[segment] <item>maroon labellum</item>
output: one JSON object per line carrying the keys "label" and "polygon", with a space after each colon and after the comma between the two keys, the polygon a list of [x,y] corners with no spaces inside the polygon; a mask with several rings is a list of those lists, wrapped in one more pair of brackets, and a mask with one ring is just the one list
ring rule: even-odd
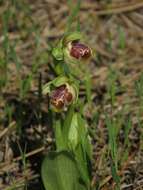
{"label": "maroon labellum", "polygon": [[69,90],[66,85],[62,85],[58,87],[52,92],[50,100],[50,102],[53,108],[54,108],[58,111],[62,110],[68,105],[72,102],[73,98],[73,96],[71,92],[69,92]]}
{"label": "maroon labellum", "polygon": [[75,58],[78,59],[82,59],[80,58],[86,59],[90,57],[91,55],[91,49],[87,46],[86,45],[76,41],[75,41],[73,42],[72,42],[70,51],[70,55]]}
{"label": "maroon labellum", "polygon": [[66,85],[62,85],[58,87],[52,92],[50,102],[51,100],[51,105],[57,109],[58,110],[59,110],[63,109],[65,104],[65,100],[64,96],[65,96]]}
{"label": "maroon labellum", "polygon": [[71,103],[72,99],[73,99],[73,97],[72,93],[69,92],[68,91],[65,95],[66,100],[68,104]]}
{"label": "maroon labellum", "polygon": [[56,99],[63,98],[66,88],[66,85],[62,85],[58,87],[52,92],[51,99],[55,99],[54,100]]}

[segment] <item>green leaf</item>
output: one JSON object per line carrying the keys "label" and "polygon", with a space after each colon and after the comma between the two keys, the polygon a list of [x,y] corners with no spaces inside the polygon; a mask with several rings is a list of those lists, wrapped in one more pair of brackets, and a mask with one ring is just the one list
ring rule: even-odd
{"label": "green leaf", "polygon": [[85,157],[84,151],[82,146],[83,145],[79,144],[74,153],[75,154],[75,158],[77,163],[78,169],[79,169],[81,178],[86,185],[87,189],[89,189],[90,185],[90,178],[88,170],[88,163]]}
{"label": "green leaf", "polygon": [[120,177],[118,175],[116,167],[112,159],[110,160],[111,166],[111,170],[112,176],[114,180],[116,183],[116,189],[119,190],[120,188]]}
{"label": "green leaf", "polygon": [[90,140],[89,133],[88,135],[88,130],[86,126],[87,125],[86,121],[82,118],[80,114],[78,114],[78,121],[79,129],[78,127],[81,139],[80,140],[85,153],[86,153],[89,159],[91,160],[92,158],[92,146]]}
{"label": "green leaf", "polygon": [[68,137],[70,124],[74,113],[74,106],[70,106],[69,110],[67,111],[65,119],[63,125],[63,135],[65,143],[69,144],[68,143]]}
{"label": "green leaf", "polygon": [[30,76],[26,76],[28,77],[20,81],[20,97],[21,99],[25,97],[26,95],[26,94],[30,88],[32,79],[32,75],[28,75]]}
{"label": "green leaf", "polygon": [[118,26],[118,33],[119,45],[120,49],[123,49],[121,50],[125,49],[126,45],[126,38],[125,33],[122,27],[120,26]]}
{"label": "green leaf", "polygon": [[90,161],[92,157],[92,149],[91,144],[89,140],[88,131],[86,127],[86,123],[84,119],[83,119],[79,113],[77,113],[78,125],[78,138],[79,144],[75,151],[75,153],[76,157],[75,157],[78,164],[78,166],[81,176],[82,180],[83,180],[87,187],[88,189],[90,186],[90,176],[91,170],[90,172],[91,165],[90,167],[91,162]]}
{"label": "green leaf", "polygon": [[55,135],[56,145],[57,151],[65,150],[66,148],[66,143],[64,143],[64,140],[62,132],[62,127],[60,121],[61,120],[59,120],[55,122],[54,127]]}
{"label": "green leaf", "polygon": [[92,101],[92,97],[91,99],[92,95],[92,82],[90,74],[88,71],[86,71],[85,76],[85,82],[84,80],[85,85],[86,93],[87,100],[89,104],[90,105]]}
{"label": "green leaf", "polygon": [[79,0],[75,3],[74,4],[73,0],[68,0],[68,4],[70,9],[70,14],[67,21],[67,31],[72,31],[72,28],[71,28],[73,21],[74,23],[76,19],[77,21],[77,17],[80,10],[81,0]]}
{"label": "green leaf", "polygon": [[65,151],[63,151],[58,153],[54,152],[51,152],[48,154],[43,162],[42,167],[42,177],[44,185],[46,190],[80,190],[79,187],[80,186],[79,181],[79,172],[76,166],[76,162],[75,161],[69,153]]}
{"label": "green leaf", "polygon": [[78,118],[77,113],[75,113],[72,118],[69,131],[68,137],[69,147],[74,151],[77,146],[79,141],[78,136]]}

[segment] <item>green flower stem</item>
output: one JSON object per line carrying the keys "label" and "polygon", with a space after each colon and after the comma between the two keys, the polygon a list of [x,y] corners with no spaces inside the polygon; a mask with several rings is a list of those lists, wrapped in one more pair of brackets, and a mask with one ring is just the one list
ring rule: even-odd
{"label": "green flower stem", "polygon": [[[55,159],[59,159],[57,154],[61,153],[63,155],[63,151],[70,154],[74,160],[78,171],[80,175],[80,177],[77,184],[75,184],[79,189],[71,187],[67,189],[76,190],[80,189],[85,190],[91,190],[90,182],[91,182],[91,170],[92,149],[90,139],[89,141],[88,129],[86,128],[87,124],[86,120],[83,119],[83,114],[79,107],[78,98],[79,87],[81,82],[85,85],[87,101],[91,105],[91,83],[90,72],[86,65],[77,59],[73,60],[68,51],[68,44],[73,41],[81,39],[81,34],[77,32],[72,32],[74,33],[67,34],[59,43],[56,48],[54,48],[52,52],[53,58],[53,65],[51,64],[53,70],[56,76],[56,78],[50,82],[44,85],[43,90],[43,94],[50,94],[50,102],[51,108],[50,108],[52,115],[52,123],[55,137],[56,151],[54,152],[55,156]],[[59,176],[59,174],[56,170],[51,168],[52,176]],[[54,183],[49,180],[49,183],[46,182],[46,178],[44,178],[44,182],[48,187],[50,183],[54,185]],[[66,95],[71,93],[72,97],[74,98],[69,101]],[[63,178],[57,181],[58,183],[62,182]],[[49,156],[46,157],[49,164],[51,157],[48,161]],[[43,168],[43,173],[45,177],[44,167]],[[58,109],[52,109],[54,106]],[[60,187],[60,184],[55,187]],[[82,81],[79,80],[82,78]]]}

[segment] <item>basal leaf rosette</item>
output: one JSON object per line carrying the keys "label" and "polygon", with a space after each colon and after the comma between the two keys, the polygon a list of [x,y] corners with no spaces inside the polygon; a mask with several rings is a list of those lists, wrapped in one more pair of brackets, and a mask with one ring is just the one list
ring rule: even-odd
{"label": "basal leaf rosette", "polygon": [[78,96],[78,86],[76,82],[71,80],[66,77],[62,76],[61,76],[59,77],[58,77],[52,81],[48,83],[43,86],[43,94],[49,94],[50,100],[50,107],[53,111],[58,112],[66,111],[67,110],[69,105],[74,104],[76,103]]}

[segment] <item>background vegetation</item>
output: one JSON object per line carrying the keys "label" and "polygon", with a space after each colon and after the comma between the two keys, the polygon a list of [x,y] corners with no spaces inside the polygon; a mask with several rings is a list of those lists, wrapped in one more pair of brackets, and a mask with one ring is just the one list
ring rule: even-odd
{"label": "background vegetation", "polygon": [[87,83],[86,90],[81,85],[80,98],[84,101],[86,97],[89,103],[83,104],[84,115],[87,118],[94,148],[92,171],[92,185],[95,189],[106,190],[118,188],[125,190],[136,190],[143,189],[143,155],[142,151],[143,147],[143,76],[142,71],[143,65],[143,4],[142,0],[82,0],[79,11],[77,1],[53,0],[0,0],[0,109],[0,190],[14,190],[18,189],[37,190],[43,190],[40,174],[41,162],[46,152],[55,148],[54,141],[48,109],[48,100],[46,96],[42,96],[41,89],[43,84],[51,80],[54,76],[50,54],[52,48],[64,33],[66,27],[70,22],[69,16],[73,13],[74,8],[77,7],[74,13],[79,12],[75,19],[79,20],[81,32],[86,36],[88,43],[92,48],[94,52],[91,62],[87,65],[90,75],[91,83]]}

